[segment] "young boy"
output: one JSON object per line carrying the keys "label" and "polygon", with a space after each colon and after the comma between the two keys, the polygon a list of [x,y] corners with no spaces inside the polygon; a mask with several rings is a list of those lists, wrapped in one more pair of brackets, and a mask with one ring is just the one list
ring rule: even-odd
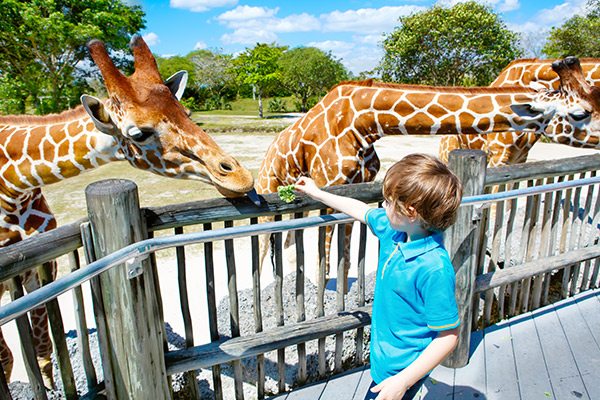
{"label": "young boy", "polygon": [[437,158],[422,154],[412,154],[399,161],[388,170],[383,183],[384,208],[371,208],[361,201],[321,191],[310,178],[300,178],[295,185],[295,189],[368,225],[381,242],[373,303],[370,351],[371,374],[373,381],[365,399],[390,400],[413,399],[431,371],[446,358],[456,346],[459,320],[455,297],[454,271],[448,254],[443,245],[442,232],[455,222],[457,210],[462,198],[462,187],[457,177]]}

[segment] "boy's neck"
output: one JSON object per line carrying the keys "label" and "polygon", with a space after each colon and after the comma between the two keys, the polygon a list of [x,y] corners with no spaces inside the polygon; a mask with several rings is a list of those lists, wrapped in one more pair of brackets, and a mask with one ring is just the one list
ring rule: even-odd
{"label": "boy's neck", "polygon": [[411,229],[406,229],[407,238],[407,242],[415,241],[421,239],[422,239],[432,234],[432,232],[428,230],[423,228],[420,224],[416,224],[411,227]]}

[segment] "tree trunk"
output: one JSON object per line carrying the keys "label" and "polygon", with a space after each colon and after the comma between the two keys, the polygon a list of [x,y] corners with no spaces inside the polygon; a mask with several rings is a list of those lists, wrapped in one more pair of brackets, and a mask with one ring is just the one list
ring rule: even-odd
{"label": "tree trunk", "polygon": [[259,118],[263,119],[263,111],[262,94],[262,90],[259,88],[256,89],[258,101],[259,113]]}

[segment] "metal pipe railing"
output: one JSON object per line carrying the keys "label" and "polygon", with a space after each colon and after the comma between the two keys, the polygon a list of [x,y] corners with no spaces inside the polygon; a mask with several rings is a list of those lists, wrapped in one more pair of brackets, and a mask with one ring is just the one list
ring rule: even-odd
{"label": "metal pipe railing", "polygon": [[[137,261],[156,251],[189,244],[193,244],[265,234],[352,222],[352,218],[345,214],[334,214],[235,227],[154,238],[141,241],[125,247],[76,271],[24,296],[15,300],[0,308],[0,326],[56,297],[113,267],[128,262]],[[484,206],[494,202],[582,186],[586,186],[600,183],[600,177],[588,178],[482,195],[464,197],[460,206],[475,205]]]}

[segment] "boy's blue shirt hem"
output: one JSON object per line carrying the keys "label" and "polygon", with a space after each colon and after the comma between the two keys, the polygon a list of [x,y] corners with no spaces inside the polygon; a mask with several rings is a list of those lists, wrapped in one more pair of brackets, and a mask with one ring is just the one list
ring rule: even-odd
{"label": "boy's blue shirt hem", "polygon": [[407,242],[407,235],[403,232],[395,231],[391,226],[384,209],[368,209],[365,215],[365,220],[371,231],[380,240],[380,249],[373,306],[371,334],[371,373],[374,381],[378,383],[387,378],[396,374],[411,364],[441,331],[457,328],[460,323],[455,297],[455,284],[454,271],[448,254],[443,245],[443,234],[437,233],[418,240]]}

